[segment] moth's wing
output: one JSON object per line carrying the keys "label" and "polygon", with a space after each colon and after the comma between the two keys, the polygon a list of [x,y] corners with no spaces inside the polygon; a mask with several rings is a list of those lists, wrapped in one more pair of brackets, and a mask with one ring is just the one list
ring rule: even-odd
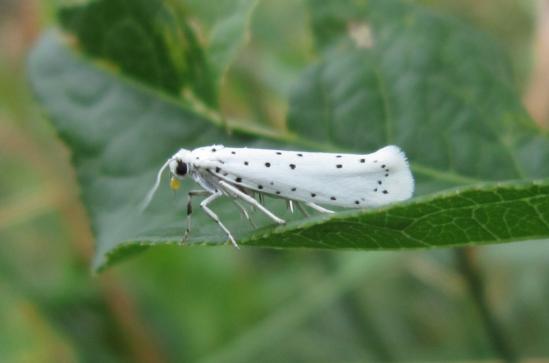
{"label": "moth's wing", "polygon": [[216,168],[209,168],[221,178],[249,189],[296,200],[308,201],[345,207],[358,207],[377,206],[407,199],[413,194],[414,182],[407,160],[401,150],[395,146],[387,146],[371,154],[364,155],[325,153],[239,148],[224,148],[215,154]]}
{"label": "moth's wing", "polygon": [[404,153],[397,146],[387,146],[371,154],[364,155],[346,154],[336,154],[314,153],[312,165],[304,165],[304,171],[303,184],[311,187],[316,196],[312,199],[310,194],[305,193],[304,198],[315,202],[346,207],[366,207],[379,206],[408,199],[412,196],[414,188],[414,180]]}

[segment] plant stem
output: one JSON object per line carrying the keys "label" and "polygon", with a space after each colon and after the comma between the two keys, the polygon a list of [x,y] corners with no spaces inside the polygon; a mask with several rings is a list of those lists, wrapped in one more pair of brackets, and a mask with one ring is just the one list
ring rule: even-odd
{"label": "plant stem", "polygon": [[516,352],[512,347],[509,340],[500,324],[490,308],[485,291],[485,285],[475,258],[475,248],[467,247],[466,248],[456,249],[455,252],[459,268],[467,285],[480,314],[484,326],[495,351],[504,362],[513,363],[518,361],[518,357]]}
{"label": "plant stem", "polygon": [[387,342],[386,342],[375,321],[368,312],[368,308],[360,299],[356,291],[348,291],[342,298],[341,302],[345,310],[349,315],[356,329],[358,337],[357,337],[362,345],[370,349],[376,360],[380,362],[392,362],[396,361]]}
{"label": "plant stem", "polygon": [[[356,289],[351,289],[342,294],[340,301],[343,307],[354,327],[357,333],[357,339],[365,348],[370,350],[375,357],[376,361],[385,362],[393,362],[396,360],[392,353],[390,348],[376,322],[369,313],[369,309],[366,305],[367,301],[362,301]],[[340,268],[333,256],[321,254],[321,260],[326,270],[330,275],[335,274]]]}

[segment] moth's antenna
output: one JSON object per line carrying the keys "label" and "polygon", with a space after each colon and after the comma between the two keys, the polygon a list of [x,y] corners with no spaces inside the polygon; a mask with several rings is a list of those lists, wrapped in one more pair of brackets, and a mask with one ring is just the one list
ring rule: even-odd
{"label": "moth's antenna", "polygon": [[157,174],[155,183],[151,189],[150,189],[142,203],[140,207],[140,211],[144,211],[150,203],[154,195],[160,184],[161,180],[162,174],[168,165],[171,160],[172,159],[168,159],[163,165],[160,169]]}

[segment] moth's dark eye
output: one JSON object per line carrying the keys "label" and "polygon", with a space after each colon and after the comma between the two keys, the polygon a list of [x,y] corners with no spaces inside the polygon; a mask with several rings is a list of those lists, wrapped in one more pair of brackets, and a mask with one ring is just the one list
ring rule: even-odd
{"label": "moth's dark eye", "polygon": [[175,171],[178,176],[185,176],[187,172],[187,164],[180,160],[177,160],[177,166]]}

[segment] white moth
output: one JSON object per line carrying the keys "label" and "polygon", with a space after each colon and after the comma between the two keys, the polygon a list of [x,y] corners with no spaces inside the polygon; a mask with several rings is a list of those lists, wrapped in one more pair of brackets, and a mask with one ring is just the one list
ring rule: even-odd
{"label": "white moth", "polygon": [[202,195],[208,196],[200,203],[202,208],[224,231],[233,245],[238,247],[235,239],[231,233],[208,206],[213,201],[223,196],[231,197],[249,221],[248,212],[239,201],[245,202],[255,207],[277,223],[284,224],[284,220],[276,216],[255,199],[255,194],[262,201],[263,195],[286,199],[292,213],[294,202],[303,211],[300,202],[318,211],[328,213],[334,213],[316,203],[346,208],[362,208],[375,207],[405,200],[411,197],[414,189],[414,180],[404,153],[396,146],[387,146],[373,153],[363,155],[291,151],[249,148],[234,148],[221,145],[212,145],[191,150],[181,149],[165,162],[159,171],[154,185],[144,201],[144,208],[148,205],[159,185],[163,171],[168,167],[172,175],[170,186],[174,190],[179,188],[180,181],[189,174],[203,189],[193,190],[188,193],[186,238],[190,232],[192,207],[191,200],[193,196]]}

